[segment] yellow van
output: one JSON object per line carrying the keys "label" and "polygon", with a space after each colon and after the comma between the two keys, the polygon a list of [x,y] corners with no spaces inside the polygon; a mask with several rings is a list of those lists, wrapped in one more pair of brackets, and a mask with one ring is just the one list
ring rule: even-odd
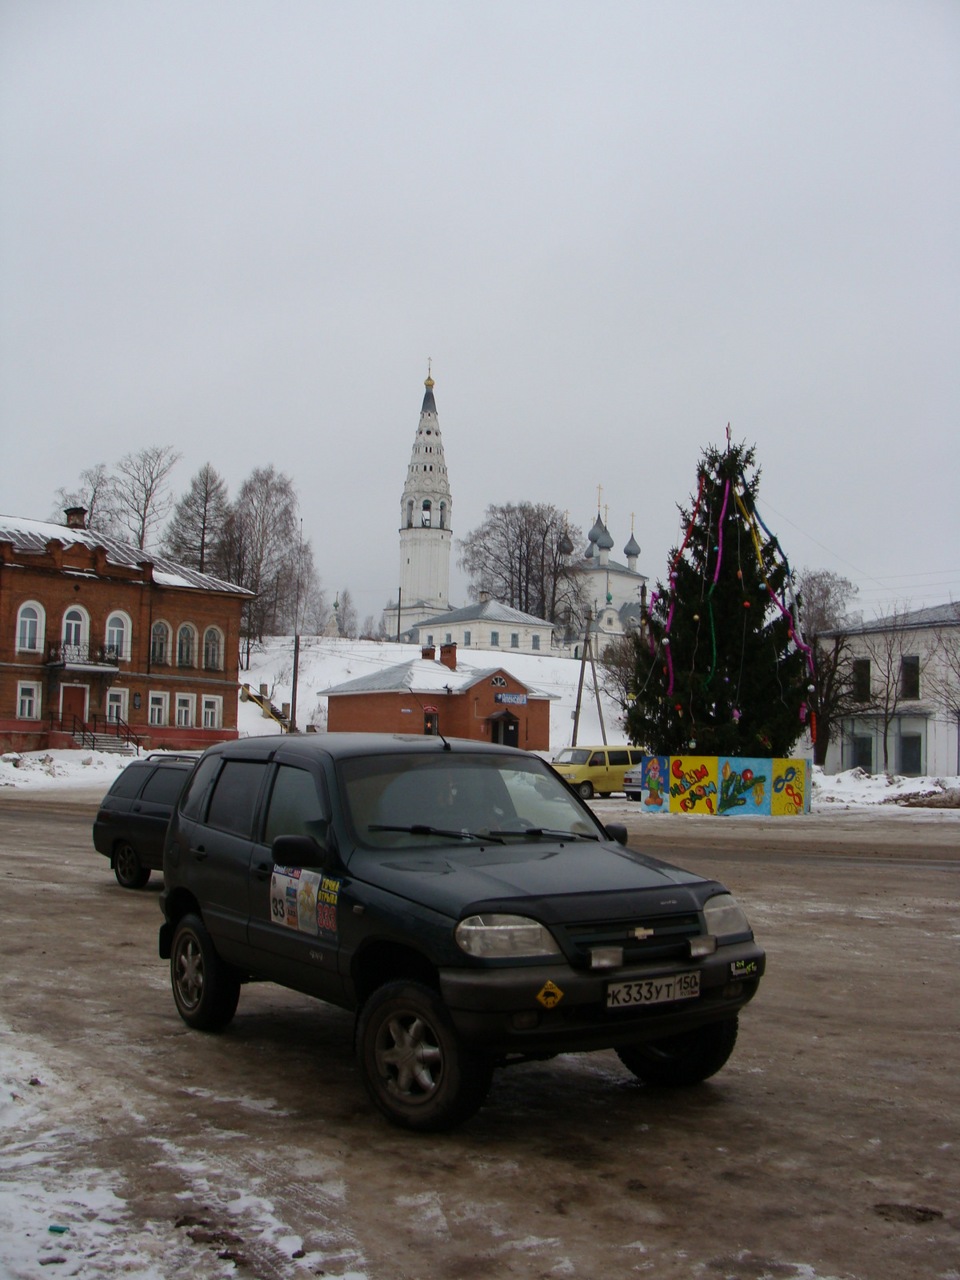
{"label": "yellow van", "polygon": [[640,765],[644,752],[640,747],[612,746],[578,746],[565,748],[553,759],[553,768],[585,799],[589,799],[596,794],[603,798],[614,792],[624,792],[624,776],[629,768]]}

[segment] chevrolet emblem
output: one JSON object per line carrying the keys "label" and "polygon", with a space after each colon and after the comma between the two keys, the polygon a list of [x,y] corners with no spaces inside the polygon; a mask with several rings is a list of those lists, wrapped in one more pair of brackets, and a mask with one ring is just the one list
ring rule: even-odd
{"label": "chevrolet emblem", "polygon": [[631,931],[633,936],[638,940],[642,941],[654,936],[655,934],[655,930],[646,928],[641,926],[636,928]]}

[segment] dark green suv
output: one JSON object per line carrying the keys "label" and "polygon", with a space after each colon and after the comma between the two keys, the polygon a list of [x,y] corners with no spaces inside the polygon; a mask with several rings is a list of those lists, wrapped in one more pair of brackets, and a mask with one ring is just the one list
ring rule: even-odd
{"label": "dark green suv", "polygon": [[765,959],[740,908],[722,885],[627,849],[625,829],[601,826],[587,805],[538,757],[510,748],[432,737],[332,734],[243,740],[210,748],[198,761],[171,820],[165,847],[160,956],[169,960],[174,999],[181,1017],[192,1027],[216,1031],[231,1022],[245,981],[270,980],[356,1012],[356,1048],[363,1080],[375,1104],[393,1122],[417,1130],[448,1129],[481,1106],[495,1067],[565,1052],[614,1048],[629,1071],[654,1084],[695,1084],[721,1069],[735,1045],[739,1010],[756,994]]}

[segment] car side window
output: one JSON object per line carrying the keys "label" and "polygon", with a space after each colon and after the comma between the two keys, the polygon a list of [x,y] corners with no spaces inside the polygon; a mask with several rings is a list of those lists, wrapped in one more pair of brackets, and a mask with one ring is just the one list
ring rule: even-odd
{"label": "car side window", "polygon": [[187,775],[187,771],[182,769],[158,768],[149,779],[144,787],[141,799],[153,802],[172,805],[177,798]]}
{"label": "car side window", "polygon": [[606,764],[606,759],[603,752],[596,752],[590,757],[589,764],[590,766],[599,767],[604,767]]}
{"label": "car side window", "polygon": [[265,843],[271,844],[276,837],[283,835],[308,835],[322,841],[326,831],[328,816],[327,808],[314,775],[305,770],[280,764],[277,771],[270,797],[264,837]]}
{"label": "car side window", "polygon": [[180,806],[181,813],[189,819],[196,820],[201,817],[206,799],[213,780],[221,764],[221,757],[215,754],[202,758],[191,778]]}
{"label": "car side window", "polygon": [[625,748],[620,750],[613,750],[609,752],[608,758],[610,766],[621,766],[629,764],[629,755]]}
{"label": "car side window", "polygon": [[130,766],[119,775],[110,788],[110,795],[123,798],[129,798],[137,795],[149,771],[147,767],[139,766]]}
{"label": "car side window", "polygon": [[251,836],[254,815],[261,785],[268,766],[266,762],[238,760],[226,760],[217,780],[209,806],[206,821],[208,825],[244,836]]}

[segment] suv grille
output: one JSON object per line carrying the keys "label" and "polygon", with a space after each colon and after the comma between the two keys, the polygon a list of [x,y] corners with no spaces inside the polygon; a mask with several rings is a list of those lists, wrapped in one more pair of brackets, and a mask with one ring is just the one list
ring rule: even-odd
{"label": "suv grille", "polygon": [[[689,959],[688,939],[701,933],[700,917],[695,911],[672,915],[656,915],[645,918],[632,917],[624,920],[571,925],[565,926],[565,933],[576,964],[589,968],[591,948],[601,946],[623,946],[624,965],[670,958]],[[649,936],[637,937],[636,930],[649,931]]]}

